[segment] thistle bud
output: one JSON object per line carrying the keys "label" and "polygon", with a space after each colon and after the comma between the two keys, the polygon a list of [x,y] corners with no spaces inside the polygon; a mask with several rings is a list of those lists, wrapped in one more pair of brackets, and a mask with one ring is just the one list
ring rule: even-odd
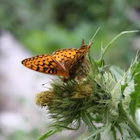
{"label": "thistle bud", "polygon": [[38,93],[36,97],[36,104],[41,107],[44,107],[48,105],[51,105],[54,95],[53,92],[49,91],[44,91],[39,93]]}

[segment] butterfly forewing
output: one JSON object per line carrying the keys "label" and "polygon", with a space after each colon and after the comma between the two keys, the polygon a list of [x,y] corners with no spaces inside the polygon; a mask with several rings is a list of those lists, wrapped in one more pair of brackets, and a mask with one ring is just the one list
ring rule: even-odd
{"label": "butterfly forewing", "polygon": [[22,64],[28,68],[33,70],[47,74],[60,75],[66,77],[68,77],[68,75],[66,71],[64,66],[56,60],[53,56],[49,55],[40,55],[30,58],[28,58],[22,61]]}

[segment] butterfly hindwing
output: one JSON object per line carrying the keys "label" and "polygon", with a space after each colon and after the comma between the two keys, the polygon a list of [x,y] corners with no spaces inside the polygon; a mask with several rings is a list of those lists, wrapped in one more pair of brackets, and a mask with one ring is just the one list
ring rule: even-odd
{"label": "butterfly hindwing", "polygon": [[55,59],[64,65],[67,70],[69,71],[70,67],[72,63],[75,59],[76,56],[78,52],[78,50],[74,48],[70,48],[72,49],[64,49],[56,51],[52,54]]}

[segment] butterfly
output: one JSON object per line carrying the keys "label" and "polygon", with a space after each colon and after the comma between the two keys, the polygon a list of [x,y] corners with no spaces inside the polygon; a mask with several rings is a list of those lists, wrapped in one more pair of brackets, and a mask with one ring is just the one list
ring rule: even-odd
{"label": "butterfly", "polygon": [[75,78],[75,77],[78,73],[80,69],[81,67],[82,69],[82,65],[85,60],[86,55],[88,52],[93,42],[90,42],[90,43],[86,45],[83,40],[81,45],[79,49],[74,48],[64,49],[58,50],[52,53],[54,54],[50,55],[50,54],[39,55],[29,58],[23,60],[22,63],[24,66],[35,71],[42,72],[42,73],[54,75],[61,76],[63,77],[63,81],[65,81],[67,79]]}

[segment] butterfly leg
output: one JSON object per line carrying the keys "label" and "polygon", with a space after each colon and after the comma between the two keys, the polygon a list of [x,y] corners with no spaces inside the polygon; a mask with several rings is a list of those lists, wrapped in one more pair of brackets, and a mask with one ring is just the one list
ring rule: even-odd
{"label": "butterfly leg", "polygon": [[62,80],[64,83],[67,82],[68,79],[65,77],[64,76]]}

